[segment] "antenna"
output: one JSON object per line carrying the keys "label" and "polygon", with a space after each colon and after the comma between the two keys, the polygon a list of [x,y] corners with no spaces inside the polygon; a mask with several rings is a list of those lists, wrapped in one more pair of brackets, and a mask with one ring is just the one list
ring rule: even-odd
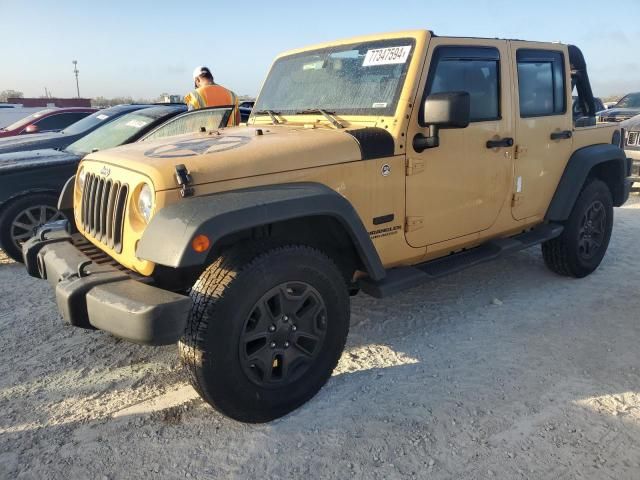
{"label": "antenna", "polygon": [[79,85],[78,77],[79,71],[77,68],[77,60],[73,60],[72,62],[74,66],[74,72],[76,80],[77,93],[77,97],[80,98]]}

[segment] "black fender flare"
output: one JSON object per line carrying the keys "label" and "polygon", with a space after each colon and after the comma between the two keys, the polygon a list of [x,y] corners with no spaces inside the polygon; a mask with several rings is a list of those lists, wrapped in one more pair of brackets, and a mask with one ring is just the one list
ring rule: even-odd
{"label": "black fender flare", "polygon": [[563,221],[567,219],[592,169],[598,165],[606,162],[611,164],[610,177],[613,181],[612,195],[615,206],[620,206],[627,200],[628,190],[625,186],[628,173],[628,163],[624,151],[614,144],[599,144],[584,147],[575,151],[569,159],[551,202],[545,217],[549,221]]}
{"label": "black fender flare", "polygon": [[213,247],[217,239],[255,227],[292,219],[316,216],[329,216],[334,218],[346,229],[369,276],[376,281],[385,277],[385,270],[366,229],[350,202],[335,191],[320,183],[290,183],[278,185],[262,186],[236,190],[204,196],[187,198],[163,208],[156,213],[147,226],[137,247],[136,253],[137,257],[157,264],[175,268],[200,266],[206,262],[211,246],[206,252],[198,253],[190,247],[195,236],[203,234],[209,238]]}

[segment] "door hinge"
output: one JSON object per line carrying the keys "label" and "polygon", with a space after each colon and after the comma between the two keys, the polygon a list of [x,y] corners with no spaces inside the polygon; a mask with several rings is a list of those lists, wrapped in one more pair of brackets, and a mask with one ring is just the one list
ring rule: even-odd
{"label": "door hinge", "polygon": [[516,207],[520,205],[522,203],[523,195],[522,193],[514,193],[512,197],[512,203],[511,201],[512,207]]}
{"label": "door hinge", "polygon": [[405,222],[405,231],[408,232],[417,230],[422,228],[423,226],[423,218],[425,217],[417,216],[409,216],[411,217],[406,217]]}
{"label": "door hinge", "polygon": [[527,154],[528,148],[524,146],[520,145],[516,145],[515,151],[514,154],[514,159],[518,159],[521,158]]}
{"label": "door hinge", "polygon": [[424,169],[424,161],[420,159],[407,158],[406,163],[406,177],[423,171]]}

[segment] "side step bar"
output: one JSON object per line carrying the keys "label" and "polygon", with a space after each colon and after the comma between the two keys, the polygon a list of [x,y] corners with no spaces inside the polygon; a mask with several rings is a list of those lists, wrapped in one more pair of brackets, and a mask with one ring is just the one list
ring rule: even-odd
{"label": "side step bar", "polygon": [[373,281],[369,278],[362,279],[359,284],[362,291],[376,298],[383,298],[427,282],[465,269],[496,258],[504,254],[518,251],[554,238],[561,234],[564,227],[558,224],[543,224],[531,230],[509,238],[495,239],[477,247],[420,264],[408,267],[401,267],[388,270],[385,278],[377,282]]}

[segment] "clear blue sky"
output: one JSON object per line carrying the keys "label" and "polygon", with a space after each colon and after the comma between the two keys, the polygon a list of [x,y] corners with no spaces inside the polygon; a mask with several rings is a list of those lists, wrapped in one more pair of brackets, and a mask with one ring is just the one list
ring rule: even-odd
{"label": "clear blue sky", "polygon": [[191,72],[199,64],[209,65],[218,82],[241,94],[256,94],[275,55],[280,51],[328,40],[362,34],[418,28],[428,28],[441,35],[501,37],[565,42],[579,45],[586,56],[595,93],[600,96],[640,89],[640,0],[594,1],[533,0],[421,0],[372,1],[324,0],[317,2],[280,0],[270,1],[220,1],[180,2],[137,0],[84,1],[68,0],[0,0],[0,43],[3,47],[0,66],[0,89],[20,89],[27,96],[43,95],[45,85],[55,96],[75,96],[75,84],[71,61],[78,59],[81,96],[128,96],[153,98],[163,92],[184,93],[192,87]]}

